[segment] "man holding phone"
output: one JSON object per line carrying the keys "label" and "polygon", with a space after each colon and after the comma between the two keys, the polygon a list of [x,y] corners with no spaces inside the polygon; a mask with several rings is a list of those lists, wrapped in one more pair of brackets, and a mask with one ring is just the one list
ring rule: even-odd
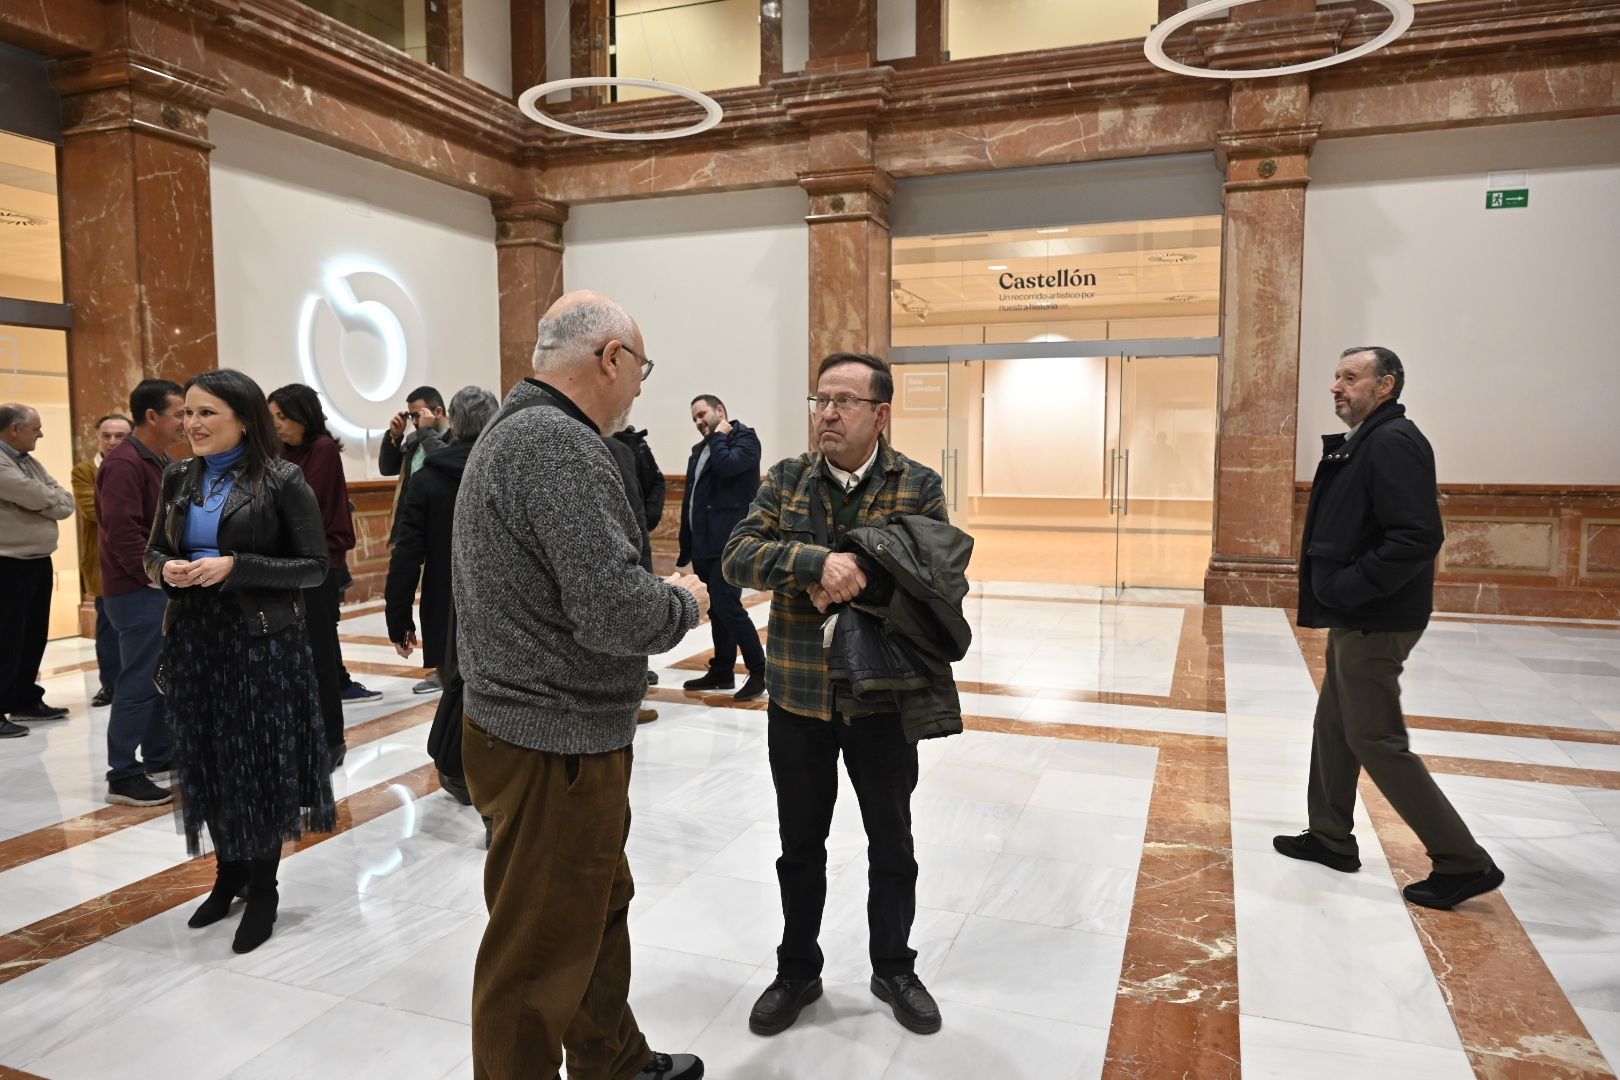
{"label": "man holding phone", "polygon": [[389,544],[393,546],[398,518],[397,511],[412,477],[429,455],[444,447],[448,437],[449,421],[442,396],[438,390],[430,386],[421,386],[411,391],[407,397],[406,409],[398,413],[391,419],[388,432],[379,445],[378,470],[385,476],[398,476]]}
{"label": "man holding phone", "polygon": [[[392,510],[388,546],[391,551],[398,540],[401,507],[411,480],[420,469],[428,456],[444,448],[450,440],[449,420],[442,396],[435,387],[421,386],[408,393],[406,408],[391,419],[388,432],[380,443],[378,465],[382,476],[399,476]],[[442,688],[442,680],[436,669],[412,688],[416,694],[438,693]],[[381,697],[380,693],[373,692],[350,681],[344,692],[345,700],[374,700]]]}

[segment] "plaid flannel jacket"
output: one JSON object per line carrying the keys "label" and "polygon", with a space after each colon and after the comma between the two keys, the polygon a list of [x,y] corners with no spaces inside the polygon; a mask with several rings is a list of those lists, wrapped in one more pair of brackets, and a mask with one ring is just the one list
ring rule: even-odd
{"label": "plaid flannel jacket", "polygon": [[[826,473],[823,454],[817,452],[783,460],[771,468],[760,486],[746,518],[734,530],[724,550],[722,567],[725,578],[735,586],[773,591],[767,637],[766,685],[772,700],[794,714],[832,720],[831,690],[822,642],[823,616],[809,599],[805,587],[819,581],[830,548],[815,544],[810,509],[811,492],[818,492],[832,528],[826,485],[834,482]],[[945,493],[938,473],[896,451],[884,440],[873,468],[881,472],[881,483],[867,483],[857,518],[857,527],[881,524],[896,514],[919,514],[947,521]],[[819,473],[825,480],[820,486],[811,483]]]}

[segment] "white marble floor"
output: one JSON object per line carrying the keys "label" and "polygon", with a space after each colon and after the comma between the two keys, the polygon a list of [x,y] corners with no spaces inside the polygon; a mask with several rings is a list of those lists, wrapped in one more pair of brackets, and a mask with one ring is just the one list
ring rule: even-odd
{"label": "white marble floor", "polygon": [[[1243,1074],[1270,1077],[1473,1077],[1446,1000],[1370,825],[1361,824],[1363,873],[1349,877],[1275,856],[1270,836],[1301,829],[1314,688],[1283,611],[1224,609],[1224,712],[1070,701],[1041,691],[1108,691],[1153,697],[1169,693],[1186,611],[1179,607],[1099,603],[1069,587],[989,583],[968,600],[977,638],[959,678],[1014,685],[1023,694],[964,694],[965,712],[1027,724],[1019,735],[977,730],[921,746],[923,777],[913,805],[921,876],[914,938],[919,972],[940,999],[947,1025],[936,1037],[905,1033],[866,989],[865,851],[858,809],[844,781],[829,843],[826,995],[785,1035],[763,1040],[746,1030],[747,1009],[773,973],[780,914],[773,864],[778,849],[762,713],[666,702],[637,736],[630,860],[637,879],[633,1005],[655,1047],[700,1052],[714,1077],[995,1078],[1102,1077],[1160,755],[1153,736],[1224,738],[1229,772]],[[231,922],[192,932],[184,904],[0,984],[0,1064],[42,1077],[379,1077],[432,1080],[470,1076],[468,1021],[473,958],[483,930],[481,823],[442,792],[418,799],[397,785],[398,806],[284,861],[281,916],[270,944],[243,958],[230,952]],[[1509,876],[1504,896],[1603,1053],[1620,1065],[1620,791],[1447,774],[1441,782]],[[1605,731],[1620,728],[1620,628],[1437,622],[1411,661],[1412,713]],[[49,698],[72,709],[70,718],[0,744],[0,842],[102,809],[106,711],[87,708],[93,673],[51,678]],[[177,865],[184,849],[167,815],[0,872],[0,936]],[[1492,762],[1620,771],[1620,746],[1563,739],[1414,730],[1420,752]],[[425,763],[426,722],[352,750],[338,780],[340,796],[389,781]],[[385,700],[347,710],[351,725],[424,703],[405,676],[365,675]],[[707,647],[703,627],[653,663],[667,689],[694,673],[671,666]],[[1149,733],[1136,745],[1071,738],[1074,725]],[[53,642],[48,668],[89,659],[89,642]],[[348,658],[400,664],[386,647],[349,644]],[[380,613],[345,621],[345,634],[380,634]]]}

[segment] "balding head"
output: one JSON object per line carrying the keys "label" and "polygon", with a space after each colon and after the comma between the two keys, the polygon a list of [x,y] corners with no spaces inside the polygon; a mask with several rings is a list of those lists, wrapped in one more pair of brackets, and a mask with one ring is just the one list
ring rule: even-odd
{"label": "balding head", "polygon": [[34,450],[42,434],[42,428],[39,412],[30,406],[18,403],[0,403],[0,439],[23,454]]}
{"label": "balding head", "polygon": [[593,360],[609,341],[616,340],[642,354],[640,329],[618,303],[606,295],[588,290],[578,290],[561,296],[547,311],[539,323],[533,365],[537,374],[553,372]]}
{"label": "balding head", "polygon": [[548,310],[539,323],[534,359],[535,375],[576,402],[603,434],[619,430],[627,423],[631,405],[638,394],[646,371],[650,368],[640,328],[618,303],[602,293],[583,290],[562,295]]}

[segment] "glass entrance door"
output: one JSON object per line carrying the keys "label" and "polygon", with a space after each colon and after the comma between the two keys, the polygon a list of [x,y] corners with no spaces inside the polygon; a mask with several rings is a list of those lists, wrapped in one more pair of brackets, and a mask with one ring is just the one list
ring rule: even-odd
{"label": "glass entrance door", "polygon": [[975,580],[1083,586],[1110,597],[1127,588],[1200,588],[1210,552],[1213,499],[1216,358],[1212,356],[1061,356],[898,364],[891,436],[897,449],[940,471],[952,520],[976,537],[971,575]]}
{"label": "glass entrance door", "polygon": [[1110,386],[1116,407],[1110,421],[1109,474],[1109,508],[1115,522],[1117,589],[1136,588],[1201,589],[1212,546],[1214,461],[1217,420],[1217,358],[1213,356],[1125,356],[1110,359]]}

